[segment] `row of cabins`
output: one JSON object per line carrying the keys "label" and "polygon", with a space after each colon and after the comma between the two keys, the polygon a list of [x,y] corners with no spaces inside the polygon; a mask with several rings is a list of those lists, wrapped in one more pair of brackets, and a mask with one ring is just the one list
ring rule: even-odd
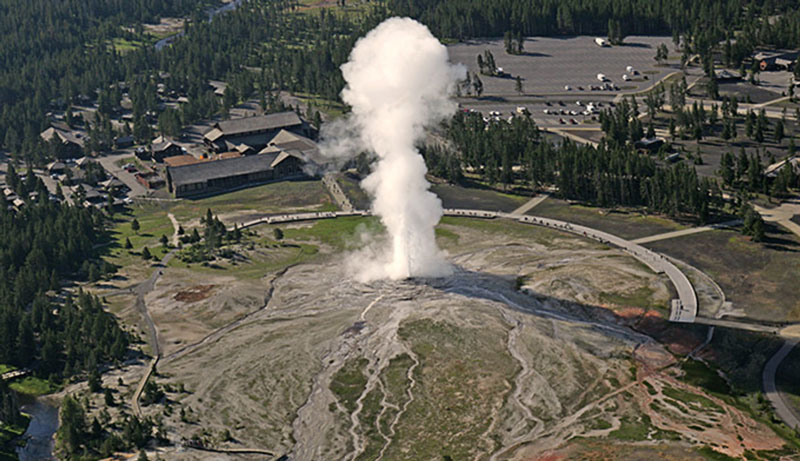
{"label": "row of cabins", "polygon": [[[4,186],[1,191],[6,201],[9,211],[14,209],[19,210],[25,205],[25,201],[16,194],[10,187]],[[30,193],[35,195],[35,192]]]}

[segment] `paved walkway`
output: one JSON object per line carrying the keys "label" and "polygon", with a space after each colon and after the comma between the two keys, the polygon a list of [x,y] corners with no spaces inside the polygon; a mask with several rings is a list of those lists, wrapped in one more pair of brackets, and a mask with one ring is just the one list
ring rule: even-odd
{"label": "paved walkway", "polygon": [[334,175],[329,173],[324,175],[322,179],[322,183],[327,189],[339,207],[344,211],[349,212],[354,210],[352,203],[343,191],[340,186]]}
{"label": "paved walkway", "polygon": [[[790,427],[800,430],[800,420],[784,397],[777,389],[775,381],[777,370],[782,362],[800,340],[795,337],[786,340],[781,348],[770,359],[765,366],[762,373],[762,381],[765,395],[770,401],[779,417]],[[796,214],[800,214],[800,198],[795,198],[786,201],[776,208],[767,209],[754,204],[754,207],[765,221],[778,223],[800,238],[800,227],[790,219]],[[783,331],[791,336],[796,336],[795,329],[789,327]]]}
{"label": "paved walkway", "polygon": [[521,216],[540,204],[550,196],[546,193],[542,193],[532,198],[527,202],[512,212],[511,214],[517,216]]}
{"label": "paved walkway", "polygon": [[647,243],[684,236],[716,229],[721,229],[734,226],[740,224],[741,220],[738,219],[721,223],[675,231],[643,237],[638,239],[632,240],[633,243],[640,244]]}
{"label": "paved walkway", "polygon": [[798,343],[800,339],[794,339],[786,341],[776,354],[772,356],[765,366],[762,375],[762,383],[765,395],[769,399],[777,414],[789,427],[800,430],[800,419],[796,413],[792,410],[792,407],[778,390],[776,385],[775,378],[777,370],[781,363],[785,358]]}

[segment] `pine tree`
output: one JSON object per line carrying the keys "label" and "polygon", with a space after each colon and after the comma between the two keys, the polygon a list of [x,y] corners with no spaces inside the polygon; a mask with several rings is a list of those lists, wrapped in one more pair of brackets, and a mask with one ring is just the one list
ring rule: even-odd
{"label": "pine tree", "polygon": [[152,257],[151,252],[150,252],[148,247],[146,246],[145,246],[142,251],[142,258],[145,260],[150,260]]}
{"label": "pine tree", "polygon": [[97,393],[103,390],[102,385],[102,381],[99,373],[95,367],[90,371],[88,379],[88,385],[90,392]]}
{"label": "pine tree", "polygon": [[778,120],[778,121],[775,126],[775,133],[774,131],[775,141],[780,144],[782,140],[785,136],[784,129],[784,124],[783,120]]}
{"label": "pine tree", "polygon": [[106,406],[111,407],[115,406],[116,404],[113,394],[110,388],[105,388],[104,395],[104,402]]}

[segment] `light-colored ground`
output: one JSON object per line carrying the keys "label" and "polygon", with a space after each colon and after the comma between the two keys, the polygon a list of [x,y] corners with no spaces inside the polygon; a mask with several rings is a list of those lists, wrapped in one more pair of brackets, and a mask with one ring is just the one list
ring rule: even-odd
{"label": "light-colored ground", "polygon": [[[145,414],[164,416],[171,440],[178,442],[196,435],[220,446],[256,447],[290,454],[293,459],[428,459],[448,454],[455,459],[482,457],[526,459],[560,447],[575,436],[605,437],[652,410],[644,379],[657,388],[683,386],[659,369],[675,361],[660,345],[622,325],[609,311],[591,305],[648,307],[661,305],[668,298],[667,281],[619,251],[569,235],[509,222],[448,218],[439,233],[440,241],[458,270],[446,279],[359,284],[349,279],[341,255],[321,255],[314,264],[301,264],[266,278],[246,281],[170,267],[147,300],[165,349],[207,338],[182,352],[170,353],[159,365],[158,383],[184,384],[189,393],[169,392],[171,416],[159,405],[144,408]],[[756,449],[776,449],[782,442],[762,426],[718,402],[722,415],[711,422],[709,412],[681,405],[652,420],[650,440],[664,439],[657,430],[684,428],[684,439],[718,445],[722,451],[740,457],[744,446]],[[167,459],[226,459],[193,450],[171,448]],[[221,442],[220,433],[228,428],[236,442]],[[514,289],[518,276],[523,286],[528,295]],[[685,429],[695,421],[700,429]]]}
{"label": "light-colored ground", "polygon": [[144,24],[145,31],[151,34],[155,37],[160,38],[175,34],[183,30],[185,19],[181,18],[161,18],[159,24]]}
{"label": "light-colored ground", "polygon": [[[589,96],[603,93],[589,91],[589,85],[600,85],[596,74],[603,73],[624,91],[635,91],[646,86],[678,68],[673,64],[666,66],[657,66],[654,57],[657,45],[664,43],[672,50],[673,45],[670,37],[652,37],[632,36],[625,39],[626,45],[603,48],[597,46],[592,36],[572,37],[526,37],[523,55],[510,55],[504,52],[503,39],[475,40],[449,46],[448,51],[452,61],[462,63],[473,73],[478,73],[477,56],[487,50],[492,52],[497,66],[502,68],[511,78],[481,76],[484,86],[484,95],[516,95],[514,76],[522,76],[525,93],[543,94],[564,93],[564,86],[569,85],[574,88],[573,92]],[[621,76],[626,73],[627,66],[632,66],[641,73],[648,76],[648,80],[634,77],[634,81],[624,82]],[[578,92],[577,86],[584,86],[585,92]]]}

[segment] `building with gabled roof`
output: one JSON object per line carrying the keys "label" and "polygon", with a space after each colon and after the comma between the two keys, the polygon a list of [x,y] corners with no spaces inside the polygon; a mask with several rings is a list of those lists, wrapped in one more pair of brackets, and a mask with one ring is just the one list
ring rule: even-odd
{"label": "building with gabled roof", "polygon": [[157,162],[163,162],[164,158],[181,155],[183,153],[183,149],[178,145],[168,140],[164,140],[161,142],[151,144],[151,158]]}
{"label": "building with gabled roof", "polygon": [[303,160],[295,155],[273,153],[269,154],[251,155],[167,168],[167,182],[169,189],[176,198],[208,194],[222,191],[246,185],[303,176],[302,170]]}
{"label": "building with gabled roof", "polygon": [[284,152],[290,153],[303,159],[307,162],[312,162],[318,160],[319,150],[316,143],[310,139],[298,134],[286,130],[282,130],[271,139],[266,147],[259,152],[259,154],[277,153]]}
{"label": "building with gabled roof", "polygon": [[215,123],[210,131],[204,135],[204,143],[211,150],[217,153],[221,152],[238,150],[237,147],[244,144],[256,150],[263,148],[280,130],[286,130],[307,134],[308,128],[295,112],[288,111],[279,113],[228,120]]}
{"label": "building with gabled roof", "polygon": [[61,173],[65,170],[66,166],[63,162],[55,161],[50,163],[46,166],[48,173],[53,174]]}
{"label": "building with gabled roof", "polygon": [[84,144],[83,139],[71,132],[62,130],[51,126],[51,127],[40,133],[40,137],[46,142],[50,142],[55,139],[60,143],[59,152],[59,156],[63,158],[73,158],[77,157],[81,154]]}

